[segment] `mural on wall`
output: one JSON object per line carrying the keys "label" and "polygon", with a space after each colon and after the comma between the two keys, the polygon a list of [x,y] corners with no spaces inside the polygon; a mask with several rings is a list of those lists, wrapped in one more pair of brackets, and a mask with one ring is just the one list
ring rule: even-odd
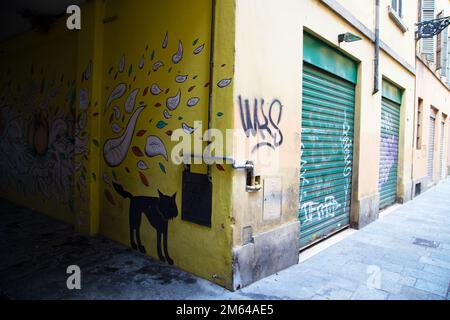
{"label": "mural on wall", "polygon": [[[121,53],[117,64],[107,68],[107,84],[105,88],[105,104],[103,110],[105,116],[104,133],[105,139],[102,150],[105,166],[103,170],[104,193],[106,201],[112,206],[122,206],[121,198],[130,199],[129,218],[130,246],[134,249],[146,254],[146,250],[141,241],[141,217],[144,213],[149,223],[156,230],[157,254],[160,260],[172,264],[174,263],[168,252],[168,223],[179,215],[176,203],[176,191],[181,189],[181,185],[170,184],[172,196],[168,196],[159,191],[163,182],[160,177],[174,174],[180,168],[171,163],[169,156],[172,145],[170,138],[174,130],[181,129],[190,136],[198,129],[193,123],[197,120],[206,120],[210,85],[209,75],[204,72],[198,73],[194,67],[199,56],[208,62],[209,57],[204,57],[206,45],[197,38],[191,42],[184,39],[172,40],[170,32],[163,32],[158,49],[152,50],[146,45],[145,52],[139,55],[138,68],[133,68],[133,62],[128,60],[127,53]],[[216,83],[217,90],[222,90],[231,84],[232,78],[223,78]],[[158,190],[158,196],[134,196],[126,190],[135,190],[137,187],[141,195],[152,194],[152,190]],[[225,114],[218,112],[216,117],[220,118]],[[162,254],[161,240],[163,244],[164,254]],[[227,65],[223,64],[218,67],[222,69]]]}
{"label": "mural on wall", "polygon": [[[42,195],[42,202],[55,201],[73,209],[73,181],[74,165],[73,161],[75,152],[74,141],[75,122],[84,120],[75,118],[75,106],[76,96],[74,80],[66,79],[64,73],[53,72],[31,64],[29,74],[21,74],[23,80],[15,77],[11,68],[3,72],[0,93],[0,112],[1,116],[0,145],[0,152],[6,156],[0,158],[0,186],[5,193],[16,189],[23,197]],[[14,70],[15,74],[20,74],[19,70]]]}
{"label": "mural on wall", "polygon": [[[173,261],[170,257],[168,251],[168,222],[178,216],[178,209],[176,203],[176,193],[171,196],[164,195],[158,190],[159,197],[134,196],[130,193],[124,190],[122,186],[116,183],[112,184],[117,193],[122,197],[130,200],[129,212],[130,242],[131,246],[134,250],[138,250],[142,253],[146,253],[145,247],[141,244],[140,229],[143,212],[147,218],[149,223],[157,230],[157,248],[158,258],[162,261],[172,265]],[[164,251],[164,255],[162,254],[161,247],[161,240],[163,241]]]}
{"label": "mural on wall", "polygon": [[[89,160],[89,141],[90,137],[88,125],[89,112],[92,112],[92,104],[87,82],[90,81],[93,67],[92,61],[89,61],[81,75],[81,86],[79,94],[79,104],[77,112],[77,120],[75,123],[75,157],[74,161],[75,173],[75,183],[78,193],[77,195],[81,201],[80,203],[86,204],[88,203],[89,191],[88,185],[89,181],[88,164]],[[78,223],[83,223],[84,215],[84,211],[80,209],[78,218],[81,219]],[[93,112],[92,116],[96,117],[99,116],[99,112]],[[96,178],[94,174],[92,174],[92,179]],[[94,140],[92,144],[95,144],[96,140]],[[97,103],[93,105],[96,107]]]}

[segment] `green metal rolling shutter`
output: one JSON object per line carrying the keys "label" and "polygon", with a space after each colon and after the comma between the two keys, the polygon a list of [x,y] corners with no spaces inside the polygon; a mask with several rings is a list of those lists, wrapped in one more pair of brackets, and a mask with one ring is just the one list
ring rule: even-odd
{"label": "green metal rolling shutter", "polygon": [[381,120],[381,132],[380,153],[379,182],[380,204],[380,210],[396,202],[397,190],[398,162],[399,140],[400,116],[400,105],[385,98],[382,99]]}
{"label": "green metal rolling shutter", "polygon": [[302,126],[301,172],[300,187],[300,210],[299,217],[301,225],[300,240],[300,247],[304,247],[325,237],[349,225],[352,179],[354,123],[355,88],[353,84],[315,68],[305,63],[303,77]]}

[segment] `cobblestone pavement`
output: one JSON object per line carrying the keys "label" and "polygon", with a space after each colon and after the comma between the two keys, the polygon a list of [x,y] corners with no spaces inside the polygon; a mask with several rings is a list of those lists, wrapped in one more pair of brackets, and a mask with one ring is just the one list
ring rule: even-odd
{"label": "cobblestone pavement", "polygon": [[[397,208],[391,213],[299,264],[236,292],[230,292],[207,281],[134,252],[102,237],[86,238],[73,233],[71,226],[48,217],[5,201],[0,201],[0,298],[9,299],[334,299],[449,299],[450,265],[450,180],[447,180],[415,199]],[[82,290],[68,290],[66,286],[66,267],[74,264],[79,265],[82,271]]]}

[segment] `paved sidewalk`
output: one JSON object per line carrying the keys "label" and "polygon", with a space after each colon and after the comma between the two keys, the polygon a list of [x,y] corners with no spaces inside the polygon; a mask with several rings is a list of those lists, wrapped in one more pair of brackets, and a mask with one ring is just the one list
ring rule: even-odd
{"label": "paved sidewalk", "polygon": [[[450,179],[408,203],[395,209],[392,213],[299,264],[234,293],[191,275],[134,252],[101,237],[86,238],[73,234],[70,226],[29,210],[4,202],[0,202],[0,298],[15,299],[244,299],[449,299],[450,265]],[[66,267],[72,264],[80,265],[82,272],[82,290],[70,291],[66,289]]]}

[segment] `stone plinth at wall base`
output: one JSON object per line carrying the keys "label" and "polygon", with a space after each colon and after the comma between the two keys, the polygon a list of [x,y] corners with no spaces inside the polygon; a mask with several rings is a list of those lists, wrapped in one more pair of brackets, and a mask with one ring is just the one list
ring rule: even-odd
{"label": "stone plinth at wall base", "polygon": [[379,218],[379,194],[374,195],[370,196],[360,199],[358,203],[352,205],[356,207],[352,210],[351,223],[351,227],[355,229],[360,229],[366,226]]}
{"label": "stone plinth at wall base", "polygon": [[298,221],[283,225],[267,232],[255,235],[253,242],[233,249],[233,290],[237,290],[257,281],[298,263],[299,255],[299,222]]}
{"label": "stone plinth at wall base", "polygon": [[403,186],[403,195],[402,195],[397,198],[397,202],[403,204],[411,200],[412,200],[413,195],[412,190],[412,183],[405,183]]}

